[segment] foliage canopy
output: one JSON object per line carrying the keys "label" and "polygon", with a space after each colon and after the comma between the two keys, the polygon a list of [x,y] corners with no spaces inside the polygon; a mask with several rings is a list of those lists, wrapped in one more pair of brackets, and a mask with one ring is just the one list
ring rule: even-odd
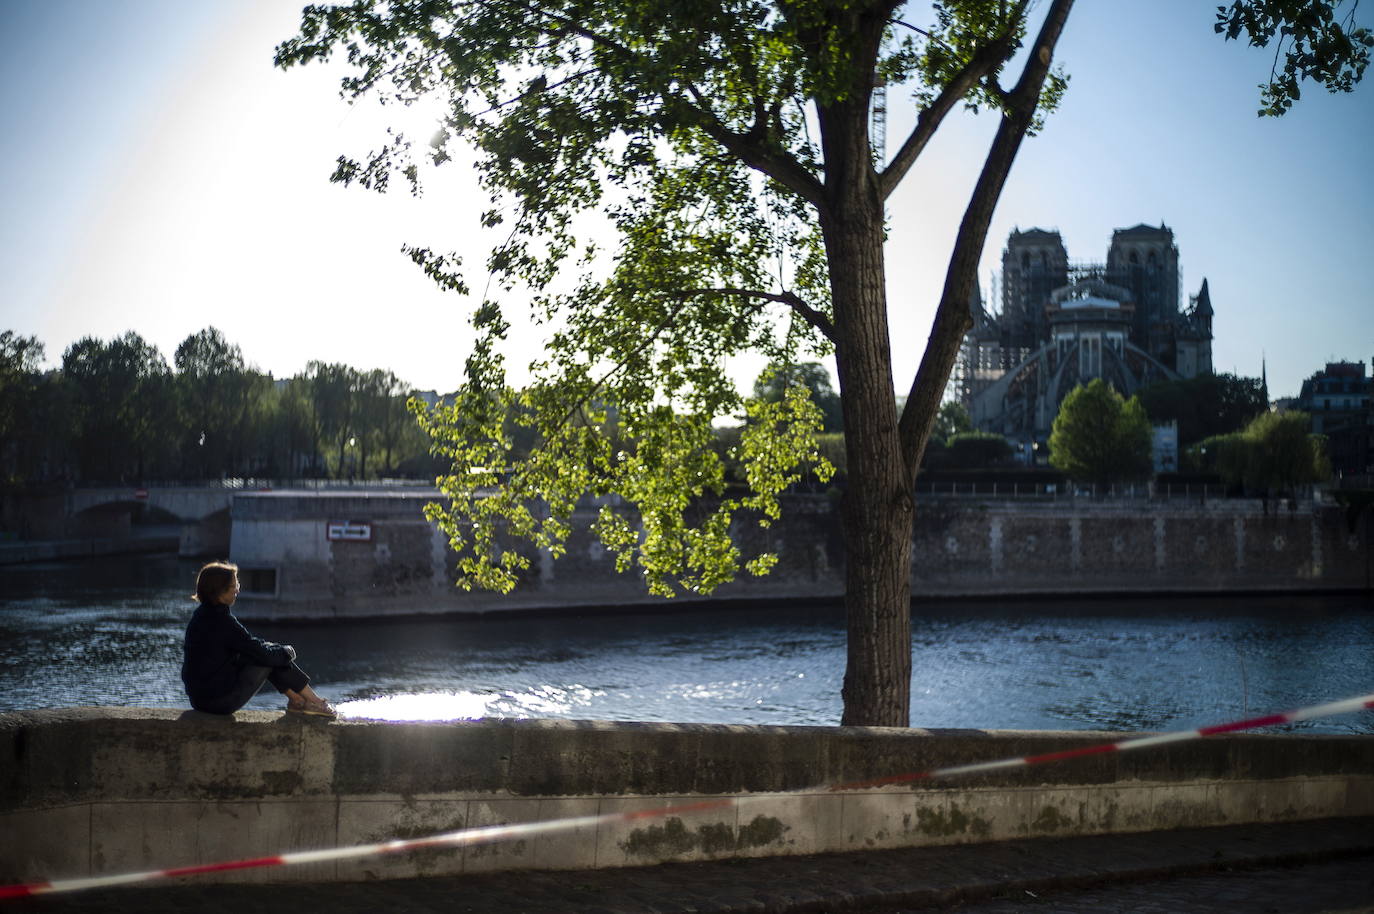
{"label": "foliage canopy", "polygon": [[61,369],[45,371],[38,367],[44,347],[36,338],[0,331],[0,482],[26,486],[253,477],[407,475],[432,478],[438,465],[428,450],[428,440],[410,418],[406,402],[411,390],[390,371],[311,362],[303,374],[277,380],[246,363],[240,348],[212,326],[187,336],[176,348],[171,368],[157,348],[133,331],[106,341],[88,336],[67,347]]}
{"label": "foliage canopy", "polygon": [[1152,442],[1149,420],[1138,398],[1125,399],[1099,377],[1088,384],[1075,387],[1063,400],[1053,424],[1050,440],[1050,464],[1076,480],[1103,487],[1113,482],[1148,477],[1152,468],[1151,456]]}
{"label": "foliage canopy", "polygon": [[828,370],[821,363],[812,361],[791,365],[770,366],[756,381],[754,387],[754,399],[772,402],[780,402],[786,398],[788,390],[799,385],[806,388],[811,399],[822,412],[822,428],[825,433],[843,432],[843,414],[839,395],[833,388]]}
{"label": "foliage canopy", "polygon": [[947,451],[946,457],[949,464],[959,468],[985,468],[1009,461],[1013,452],[1011,445],[1004,436],[993,433],[974,431],[956,433],[950,436],[946,443]]}
{"label": "foliage canopy", "polygon": [[956,435],[974,431],[972,421],[968,411],[962,404],[954,401],[949,401],[940,405],[931,434],[933,439],[937,439],[947,444],[952,437]]}
{"label": "foliage canopy", "polygon": [[1355,23],[1358,0],[1348,3],[1319,0],[1233,0],[1229,7],[1220,5],[1214,30],[1232,41],[1245,33],[1251,46],[1266,47],[1273,40],[1277,45],[1268,83],[1260,83],[1261,101],[1260,116],[1280,116],[1301,98],[1301,82],[1309,80],[1316,81],[1332,92],[1351,92],[1362,78],[1369,61],[1370,48],[1374,48],[1374,32]]}
{"label": "foliage canopy", "polygon": [[1258,414],[1242,431],[1206,438],[1191,450],[1194,460],[1206,469],[1216,472],[1229,484],[1265,494],[1291,492],[1298,487],[1326,480],[1332,475],[1323,437],[1310,433],[1311,421],[1307,414],[1299,411],[1277,411]]}
{"label": "foliage canopy", "polygon": [[[560,554],[578,497],[618,495],[642,518],[642,536],[608,506],[594,528],[625,569],[637,565],[654,593],[710,589],[731,578],[742,559],[730,540],[730,522],[743,509],[765,524],[779,515],[777,497],[811,464],[827,470],[814,436],[827,423],[804,374],[782,368],[761,396],[743,399],[723,368],[740,353],[761,353],[777,366],[795,366],[831,353],[838,330],[821,221],[846,218],[836,180],[853,173],[885,197],[943,116],[957,102],[1008,109],[1013,102],[994,82],[1024,36],[1026,4],[939,3],[933,28],[899,34],[890,5],[844,8],[821,2],[620,3],[483,1],[451,3],[413,2],[306,8],[301,33],[278,48],[278,63],[289,67],[345,50],[354,69],[342,86],[348,98],[374,93],[404,105],[435,93],[450,109],[423,154],[439,165],[457,134],[477,148],[479,178],[494,200],[482,223],[511,229],[486,264],[501,293],[524,287],[535,317],[549,327],[549,345],[523,390],[510,386],[499,346],[510,320],[494,295],[474,309],[475,345],[456,401],[418,415],[454,469],[439,482],[452,504],[430,510],[462,557],[460,583],[509,590],[531,558],[497,533]],[[867,111],[875,64],[889,82],[917,81],[923,128],[885,172],[876,171],[867,142]],[[386,145],[360,160],[341,158],[333,179],[385,191],[398,176],[419,193],[421,172],[411,138],[392,133]],[[724,497],[722,458],[709,448],[712,422],[739,414],[748,418],[736,458],[747,468],[749,495]],[[442,285],[466,291],[456,256],[408,248],[409,255]],[[1031,87],[1028,115],[1052,108],[1065,84],[1057,74]],[[595,211],[618,239],[614,252],[588,242],[579,214]],[[517,462],[508,421],[531,428],[540,446]],[[846,112],[846,133],[825,130],[825,111]],[[772,563],[765,554],[745,564],[757,573]]]}

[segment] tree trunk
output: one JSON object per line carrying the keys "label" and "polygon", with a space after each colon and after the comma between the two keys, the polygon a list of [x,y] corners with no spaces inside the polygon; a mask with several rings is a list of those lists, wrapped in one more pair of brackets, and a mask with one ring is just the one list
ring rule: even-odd
{"label": "tree trunk", "polygon": [[[883,202],[867,139],[868,86],[857,86],[849,99],[820,109],[819,119],[827,166],[827,199],[820,218],[826,248],[834,313],[837,367],[846,433],[847,483],[842,509],[846,556],[847,665],[843,685],[843,725],[909,726],[910,660],[910,589],[912,506],[898,430],[885,291]],[[882,25],[868,24],[875,53]]]}
{"label": "tree trunk", "polygon": [[[844,508],[848,660],[843,688],[845,725],[909,726],[911,659],[910,641],[913,490],[917,467],[962,337],[969,325],[968,300],[991,216],[1033,114],[1072,0],[1054,0],[1002,120],[961,225],[931,337],[899,427],[895,404],[885,299],[883,183],[874,170],[866,131],[872,71],[862,65],[844,100],[817,107],[826,171],[826,198],[819,214],[828,257],[836,337],[836,359],[844,409],[848,479]],[[855,60],[875,60],[883,25],[859,15]]]}
{"label": "tree trunk", "polygon": [[848,656],[843,688],[843,725],[909,726],[912,499],[907,487],[898,433],[885,300],[880,205],[875,213],[826,227],[836,314],[846,316],[837,322],[837,363],[844,415],[848,471],[843,507],[843,525],[846,548],[846,608],[848,624]]}

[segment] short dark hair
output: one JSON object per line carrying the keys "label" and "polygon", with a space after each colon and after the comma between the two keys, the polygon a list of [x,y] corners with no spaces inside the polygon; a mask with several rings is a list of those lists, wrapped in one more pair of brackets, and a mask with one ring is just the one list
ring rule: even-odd
{"label": "short dark hair", "polygon": [[223,594],[234,586],[237,579],[238,566],[227,561],[206,563],[199,571],[196,583],[196,592],[191,598],[203,604],[213,604],[218,603]]}

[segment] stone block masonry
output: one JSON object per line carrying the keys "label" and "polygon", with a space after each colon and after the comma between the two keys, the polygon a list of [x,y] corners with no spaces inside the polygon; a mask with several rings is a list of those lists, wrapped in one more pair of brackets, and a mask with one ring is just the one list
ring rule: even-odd
{"label": "stone block masonry", "polygon": [[[1340,509],[1323,507],[1263,512],[1258,502],[1186,503],[1041,503],[962,500],[921,502],[914,521],[912,590],[916,598],[1048,594],[1358,590],[1369,587],[1368,524],[1351,533]],[[597,508],[579,509],[565,555],[558,559],[522,544],[531,566],[511,595],[461,590],[454,586],[455,557],[442,535],[423,518],[423,505],[438,493],[293,492],[243,493],[233,498],[231,558],[249,571],[237,613],[248,619],[368,616],[431,613],[472,613],[588,607],[665,606],[668,601],[648,595],[638,575],[616,573],[613,559],[588,530]],[[782,520],[763,530],[743,523],[736,531],[744,556],[775,550],[780,560],[772,573],[759,579],[744,574],[708,599],[753,601],[839,598],[843,592],[845,554],[836,500],[821,495],[788,498]],[[354,538],[330,537],[330,524],[357,523]]]}
{"label": "stone block masonry", "polygon": [[619,822],[499,844],[212,875],[221,881],[339,881],[531,869],[593,869],[688,861],[975,843],[1027,837],[1102,835],[1207,826],[1374,815],[1374,743],[1365,737],[1237,735],[933,782],[836,793],[826,785],[960,764],[1071,749],[1119,738],[1095,733],[659,724],[548,720],[435,723],[336,722],[256,711],[223,717],[164,710],[98,708],[33,711],[0,716],[0,882],[20,882],[148,870],[427,835],[477,826],[652,809],[744,794],[760,797],[744,807]]}

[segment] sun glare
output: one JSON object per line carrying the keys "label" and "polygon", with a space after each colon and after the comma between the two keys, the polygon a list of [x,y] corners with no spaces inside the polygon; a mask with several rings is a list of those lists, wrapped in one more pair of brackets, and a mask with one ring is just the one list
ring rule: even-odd
{"label": "sun glare", "polygon": [[474,720],[483,718],[518,719],[567,716],[574,708],[589,706],[595,698],[604,696],[606,692],[575,684],[564,687],[545,685],[523,690],[507,690],[496,692],[444,691],[382,695],[368,698],[338,702],[337,707],[341,715],[348,718],[395,721],[431,721]]}

